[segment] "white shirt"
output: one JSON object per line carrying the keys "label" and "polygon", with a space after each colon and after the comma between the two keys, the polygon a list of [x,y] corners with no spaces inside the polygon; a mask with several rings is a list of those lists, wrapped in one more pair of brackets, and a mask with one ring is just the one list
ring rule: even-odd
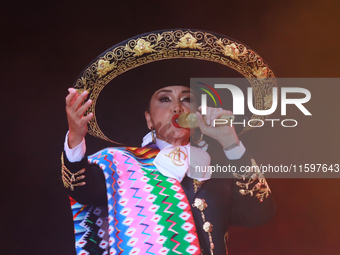
{"label": "white shirt", "polygon": [[[64,150],[67,158],[71,163],[81,161],[83,157],[84,157],[86,152],[86,148],[85,139],[83,139],[81,143],[74,148],[70,149],[68,145],[68,131],[65,138],[64,146]],[[236,147],[230,150],[224,152],[226,156],[229,160],[236,160],[241,158],[245,152],[246,150],[244,146],[240,140],[240,144]],[[169,145],[168,143],[160,139],[156,138],[156,144],[160,150]],[[143,139],[144,141],[147,136],[151,136],[151,133],[148,133]],[[205,146],[201,149],[206,150],[208,146]],[[142,146],[143,146],[147,145],[143,142]]]}

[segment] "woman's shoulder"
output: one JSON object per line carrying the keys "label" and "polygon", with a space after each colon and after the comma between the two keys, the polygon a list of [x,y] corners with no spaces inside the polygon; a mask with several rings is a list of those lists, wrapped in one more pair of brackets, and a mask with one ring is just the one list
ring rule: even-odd
{"label": "woman's shoulder", "polygon": [[158,148],[146,147],[107,147],[89,156],[89,158],[96,157],[97,157],[100,155],[104,155],[109,154],[113,155],[119,153],[126,153],[134,155],[140,157],[150,157],[155,156],[158,154],[159,150]]}
{"label": "woman's shoulder", "polygon": [[101,150],[89,156],[88,159],[89,163],[101,165],[99,164],[115,163],[122,161],[124,162],[128,159],[138,162],[139,165],[144,165],[148,166],[153,165],[153,161],[159,151],[159,149],[143,147],[109,147]]}

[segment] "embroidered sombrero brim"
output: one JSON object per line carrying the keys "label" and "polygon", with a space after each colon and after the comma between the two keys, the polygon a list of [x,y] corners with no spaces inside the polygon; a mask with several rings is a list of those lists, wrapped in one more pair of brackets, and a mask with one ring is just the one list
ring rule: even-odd
{"label": "embroidered sombrero brim", "polygon": [[[97,57],[79,76],[74,87],[80,92],[86,89],[94,102],[86,114],[93,112],[95,117],[89,122],[88,133],[95,136],[115,143],[120,142],[137,145],[141,138],[147,131],[144,114],[148,100],[155,91],[162,87],[174,85],[190,86],[190,77],[244,77],[249,79],[250,84],[254,89],[254,99],[257,110],[268,109],[265,100],[272,92],[272,87],[276,85],[275,81],[261,84],[251,82],[252,78],[275,78],[273,73],[261,57],[247,46],[225,36],[205,31],[182,29],[174,29],[147,33],[131,38],[112,47]],[[258,116],[253,115],[252,119],[263,119],[267,116]],[[243,129],[243,133],[252,128],[248,126]]]}

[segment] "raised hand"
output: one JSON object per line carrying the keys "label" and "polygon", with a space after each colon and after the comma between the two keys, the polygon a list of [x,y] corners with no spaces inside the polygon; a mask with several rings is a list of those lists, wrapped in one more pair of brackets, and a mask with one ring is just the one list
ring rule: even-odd
{"label": "raised hand", "polygon": [[81,105],[89,93],[86,91],[79,95],[75,88],[68,88],[69,93],[65,99],[66,103],[66,110],[69,128],[68,140],[69,148],[73,148],[80,144],[86,134],[87,130],[87,123],[93,118],[93,113],[89,113],[88,115],[84,116],[84,114],[89,107],[93,104],[91,99],[87,100],[83,105]]}
{"label": "raised hand", "polygon": [[227,125],[221,125],[213,127],[213,120],[218,118],[223,115],[230,115],[234,114],[230,111],[219,108],[207,107],[207,114],[205,115],[204,120],[201,114],[197,111],[197,121],[200,129],[202,133],[218,141],[225,149],[239,142],[239,140],[234,128]]}

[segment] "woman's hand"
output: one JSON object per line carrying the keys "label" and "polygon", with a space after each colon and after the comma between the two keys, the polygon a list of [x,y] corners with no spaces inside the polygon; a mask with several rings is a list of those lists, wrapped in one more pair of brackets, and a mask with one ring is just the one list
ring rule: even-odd
{"label": "woman's hand", "polygon": [[92,104],[92,100],[90,99],[82,105],[80,104],[84,101],[88,94],[88,92],[86,91],[79,95],[75,88],[68,88],[69,93],[65,99],[66,103],[66,110],[69,128],[68,140],[69,148],[73,148],[80,144],[85,136],[87,131],[87,123],[93,118],[93,113],[90,113],[86,116],[83,115]]}
{"label": "woman's hand", "polygon": [[230,127],[229,125],[221,125],[213,127],[213,121],[223,115],[230,115],[234,114],[230,111],[217,108],[207,107],[207,114],[205,115],[204,120],[201,114],[197,111],[197,121],[200,129],[202,133],[216,140],[221,144],[223,148],[227,148],[239,142],[239,140],[234,127]]}

